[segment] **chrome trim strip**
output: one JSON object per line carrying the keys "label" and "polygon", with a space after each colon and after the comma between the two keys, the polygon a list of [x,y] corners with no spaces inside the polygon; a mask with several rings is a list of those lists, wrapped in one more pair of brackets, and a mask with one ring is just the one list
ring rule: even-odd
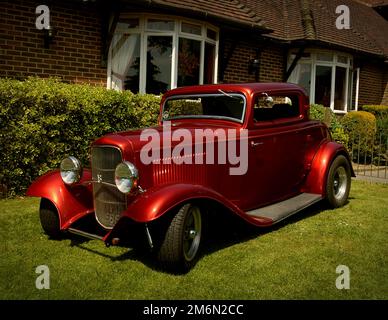
{"label": "chrome trim strip", "polygon": [[80,230],[72,228],[68,228],[67,231],[73,234],[85,237],[90,239],[97,240],[103,240],[103,237]]}

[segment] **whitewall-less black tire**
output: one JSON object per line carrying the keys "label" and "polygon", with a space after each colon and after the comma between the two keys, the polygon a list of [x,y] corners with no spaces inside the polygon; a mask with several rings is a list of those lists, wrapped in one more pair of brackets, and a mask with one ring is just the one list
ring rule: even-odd
{"label": "whitewall-less black tire", "polygon": [[164,268],[181,272],[186,272],[194,266],[198,259],[202,238],[202,215],[200,207],[191,203],[187,203],[182,206],[172,220],[161,243],[158,253],[157,252],[158,259]]}
{"label": "whitewall-less black tire", "polygon": [[39,213],[41,225],[45,233],[51,238],[56,239],[61,238],[62,234],[60,230],[60,222],[58,212],[56,208],[52,202],[46,199],[42,198],[40,204],[40,209]]}

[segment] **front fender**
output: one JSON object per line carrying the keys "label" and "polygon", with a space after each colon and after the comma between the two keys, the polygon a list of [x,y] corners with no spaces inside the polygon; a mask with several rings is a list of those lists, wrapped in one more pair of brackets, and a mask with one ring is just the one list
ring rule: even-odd
{"label": "front fender", "polygon": [[220,194],[211,189],[201,185],[181,184],[171,184],[150,189],[136,197],[134,201],[129,205],[127,209],[122,215],[140,223],[146,223],[157,219],[178,205],[191,200],[204,199],[211,200],[217,202],[248,221],[256,225],[260,225],[269,224],[269,221],[262,221],[257,219],[253,219],[247,215],[237,206]]}
{"label": "front fender", "polygon": [[32,197],[36,197],[45,198],[49,200],[54,204],[58,211],[61,229],[66,229],[74,222],[85,215],[94,211],[93,205],[92,186],[90,185],[82,185],[83,182],[90,181],[92,177],[90,169],[84,169],[80,182],[72,186],[68,186],[63,183],[59,170],[52,171],[42,176],[32,183],[28,189],[26,195]]}
{"label": "front fender", "polygon": [[344,146],[335,142],[330,141],[322,144],[316,153],[313,159],[310,171],[307,177],[305,185],[301,192],[306,192],[310,193],[321,194],[324,198],[326,195],[326,189],[327,175],[331,164],[335,158],[339,155],[344,155],[349,161],[352,176],[355,176],[354,171],[352,167],[349,155],[347,151]]}

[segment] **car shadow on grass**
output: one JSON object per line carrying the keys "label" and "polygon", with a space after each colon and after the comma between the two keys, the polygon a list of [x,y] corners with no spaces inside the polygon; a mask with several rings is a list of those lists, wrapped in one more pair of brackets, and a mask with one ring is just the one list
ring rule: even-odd
{"label": "car shadow on grass", "polygon": [[283,228],[288,225],[291,225],[305,219],[307,219],[316,215],[327,209],[327,206],[323,200],[269,227],[257,227],[249,224],[233,214],[229,213],[225,213],[228,221],[220,226],[218,221],[212,222],[210,233],[211,231],[211,236],[205,239],[206,243],[205,250],[202,251],[205,256],[234,245],[252,240],[256,238]]}
{"label": "car shadow on grass", "polygon": [[[314,216],[328,209],[325,201],[321,201],[289,217],[270,227],[261,228],[250,225],[240,218],[228,211],[219,210],[215,213],[211,214],[205,224],[204,234],[207,235],[203,240],[203,244],[200,259],[205,256],[210,255],[220,250],[255,239],[268,233],[276,231],[288,225],[294,224],[300,221]],[[140,262],[154,271],[166,273],[157,263],[156,259],[145,243],[143,247],[136,248],[123,245],[121,246],[129,250],[121,255],[108,254],[104,248],[98,249],[91,248],[85,245],[90,239],[85,238],[75,235],[68,235],[71,240],[71,245],[95,254],[97,254],[112,261],[124,261],[128,260]],[[171,273],[178,276],[183,275],[178,273]]]}

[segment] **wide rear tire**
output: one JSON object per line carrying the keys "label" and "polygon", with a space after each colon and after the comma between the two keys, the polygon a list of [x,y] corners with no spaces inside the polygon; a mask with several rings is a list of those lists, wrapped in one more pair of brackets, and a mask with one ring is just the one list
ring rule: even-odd
{"label": "wide rear tire", "polygon": [[348,159],[344,156],[340,155],[335,158],[330,167],[329,172],[327,177],[326,190],[326,198],[328,203],[330,207],[335,208],[341,207],[346,204],[349,195],[351,184],[351,172],[350,165]]}
{"label": "wide rear tire", "polygon": [[168,228],[157,253],[157,257],[163,268],[173,271],[180,272],[188,272],[196,263],[198,259],[202,240],[202,215],[200,207],[191,203],[187,203],[182,206],[172,220]]}

